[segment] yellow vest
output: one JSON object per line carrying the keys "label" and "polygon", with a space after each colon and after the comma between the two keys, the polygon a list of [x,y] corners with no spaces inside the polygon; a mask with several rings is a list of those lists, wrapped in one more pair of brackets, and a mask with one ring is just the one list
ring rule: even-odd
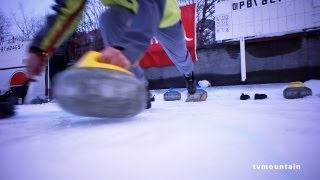
{"label": "yellow vest", "polygon": [[[177,0],[166,0],[165,10],[160,24],[160,28],[168,27],[175,24],[176,23],[180,20],[180,9]],[[137,1],[135,0],[129,0],[132,2],[130,2],[127,0],[101,0],[102,4],[107,5],[105,6],[112,5],[119,5],[129,9],[134,12],[136,13],[139,7],[139,5]]]}

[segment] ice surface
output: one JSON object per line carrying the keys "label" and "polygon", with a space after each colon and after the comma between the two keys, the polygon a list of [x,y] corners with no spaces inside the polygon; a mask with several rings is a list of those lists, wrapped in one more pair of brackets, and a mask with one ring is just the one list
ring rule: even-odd
{"label": "ice surface", "polygon": [[[0,121],[0,180],[69,180],[73,179],[108,180],[131,180],[135,179],[160,180],[192,180],[233,179],[238,180],[259,179],[295,179],[312,180],[320,179],[320,140],[320,80],[311,80],[304,84],[313,90],[313,95],[302,99],[290,100],[283,98],[282,92],[289,84],[270,84],[239,86],[208,87],[204,89],[208,92],[208,99],[204,102],[185,102],[187,95],[186,89],[178,89],[182,94],[182,100],[169,102],[163,100],[163,94],[166,90],[152,91],[156,99],[152,108],[131,119],[100,119],[74,116],[63,111],[54,103],[38,105],[23,105],[17,107],[17,116],[10,119]],[[258,170],[253,168],[254,165],[286,165],[300,165],[301,170]],[[264,93],[268,95],[267,100],[254,100],[254,93]],[[239,100],[241,93],[249,94],[251,98],[245,101]]]}

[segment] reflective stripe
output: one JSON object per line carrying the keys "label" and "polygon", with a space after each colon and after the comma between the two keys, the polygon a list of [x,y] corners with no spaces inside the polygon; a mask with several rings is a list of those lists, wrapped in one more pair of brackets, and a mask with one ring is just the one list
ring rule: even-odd
{"label": "reflective stripe", "polygon": [[77,26],[81,19],[81,14],[84,7],[86,1],[84,0],[66,0],[65,3],[65,7],[61,6],[61,7],[58,11],[58,16],[57,14],[56,19],[52,25],[49,24],[50,29],[48,31],[46,36],[44,36],[39,48],[49,53],[53,52],[55,48],[59,46],[64,40],[66,38],[72,33]]}
{"label": "reflective stripe", "polygon": [[166,2],[165,11],[162,19],[160,24],[160,28],[168,27],[173,25],[177,23],[180,19],[181,17],[180,12],[181,14],[180,9],[177,0],[167,0]]}

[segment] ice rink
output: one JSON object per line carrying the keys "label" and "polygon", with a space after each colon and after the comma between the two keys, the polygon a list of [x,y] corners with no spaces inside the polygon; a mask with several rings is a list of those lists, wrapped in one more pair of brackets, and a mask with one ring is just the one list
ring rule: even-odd
{"label": "ice rink", "polygon": [[[217,179],[224,180],[246,180],[250,179],[259,180],[284,180],[288,179],[315,180],[320,179],[320,140],[320,80],[311,80],[304,84],[313,90],[313,95],[302,99],[288,100],[283,98],[282,91],[289,84],[272,84],[237,86],[224,86],[204,88],[208,93],[208,101],[192,103],[183,102],[186,98],[186,89],[178,89],[182,94],[182,101],[167,102],[163,100],[164,90],[152,91],[156,99],[152,108],[130,119],[101,119],[75,116],[60,109],[55,102],[39,105],[23,105],[17,106],[17,116],[12,118],[0,121],[0,180],[69,180],[73,179],[110,180],[209,180]],[[268,99],[260,100],[254,100],[254,93],[263,93],[268,95]],[[239,100],[241,93],[249,94],[251,98],[245,101]]]}

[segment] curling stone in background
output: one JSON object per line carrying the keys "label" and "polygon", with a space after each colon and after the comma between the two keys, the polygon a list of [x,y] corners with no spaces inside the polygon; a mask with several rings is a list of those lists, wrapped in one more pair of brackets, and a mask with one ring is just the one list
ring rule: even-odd
{"label": "curling stone in background", "polygon": [[89,51],[72,67],[56,76],[55,81],[54,94],[59,105],[65,110],[73,114],[81,116],[95,117],[118,118],[132,117],[138,114],[146,108],[147,96],[147,92],[143,82],[137,79],[134,74],[118,66],[98,62],[98,61],[102,54],[93,51]]}
{"label": "curling stone in background", "polygon": [[168,89],[166,92],[165,92],[163,96],[165,101],[173,101],[180,100],[181,98],[181,93],[175,89],[173,88]]}
{"label": "curling stone in background", "polygon": [[186,102],[195,102],[206,101],[208,95],[206,91],[200,88],[197,88],[196,92],[193,94],[188,94],[188,98],[187,96]]}
{"label": "curling stone in background", "polygon": [[198,84],[195,94],[188,94],[186,101],[187,102],[193,102],[206,101],[208,95],[207,92],[202,88],[206,88],[211,86],[211,83],[209,81],[205,80],[201,80],[197,82],[199,83]]}
{"label": "curling stone in background", "polygon": [[299,82],[291,82],[289,86],[283,91],[283,96],[287,99],[292,99],[303,98],[307,96],[312,96],[312,90],[304,85],[302,82],[298,81]]}

